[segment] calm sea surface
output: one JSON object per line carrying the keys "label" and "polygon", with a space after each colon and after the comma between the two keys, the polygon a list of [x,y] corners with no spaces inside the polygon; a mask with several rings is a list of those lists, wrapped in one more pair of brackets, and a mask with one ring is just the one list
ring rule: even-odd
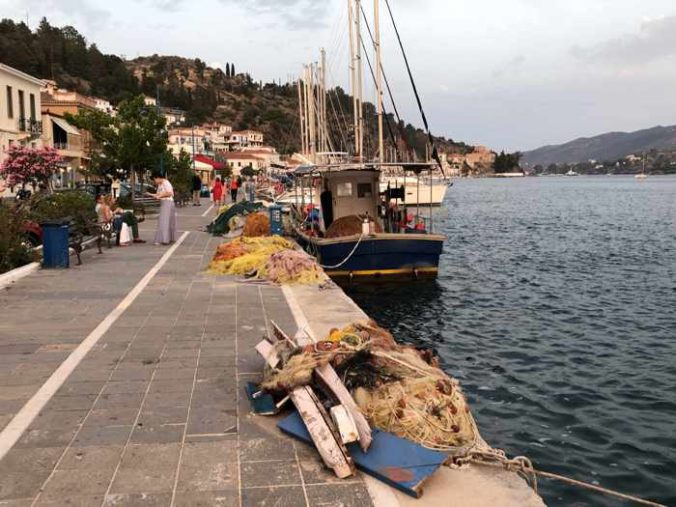
{"label": "calm sea surface", "polygon": [[[448,236],[438,281],[406,287],[353,288],[348,293],[378,322],[391,329],[399,340],[437,348],[448,372],[459,379],[469,399],[484,438],[513,455],[528,455],[537,467],[676,506],[676,177],[652,177],[641,183],[630,177],[543,178],[515,180],[460,180],[448,191],[445,206],[437,212],[439,229]],[[617,501],[541,478],[541,492],[550,505],[619,505]]]}

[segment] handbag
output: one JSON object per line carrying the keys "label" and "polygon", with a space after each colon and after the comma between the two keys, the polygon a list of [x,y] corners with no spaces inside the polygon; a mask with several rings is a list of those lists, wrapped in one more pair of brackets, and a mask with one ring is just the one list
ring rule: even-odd
{"label": "handbag", "polygon": [[119,242],[120,246],[127,246],[132,243],[132,240],[130,228],[126,223],[122,223],[120,231],[120,240]]}

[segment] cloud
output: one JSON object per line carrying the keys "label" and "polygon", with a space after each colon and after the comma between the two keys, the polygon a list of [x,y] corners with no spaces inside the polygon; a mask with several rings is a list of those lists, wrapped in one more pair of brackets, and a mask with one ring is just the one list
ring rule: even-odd
{"label": "cloud", "polygon": [[40,13],[49,19],[52,14],[59,14],[70,20],[70,24],[83,23],[88,29],[96,30],[105,26],[109,21],[111,16],[110,12],[94,5],[88,0],[29,0],[24,5],[22,1],[23,9],[31,13],[35,12]]}
{"label": "cloud", "polygon": [[[295,30],[324,28],[326,26],[325,19],[332,2],[325,0],[251,0],[246,3],[246,8],[250,9],[254,14],[265,15],[278,18],[280,23],[276,23],[285,25],[285,28]],[[220,0],[223,4],[230,5],[241,5],[241,1],[237,0]]]}
{"label": "cloud", "polygon": [[493,70],[492,74],[493,78],[500,78],[506,75],[512,74],[519,70],[523,66],[526,61],[526,55],[520,54],[510,60],[504,65],[497,69]]}
{"label": "cloud", "polygon": [[645,19],[640,25],[638,33],[628,34],[606,41],[594,46],[584,48],[577,46],[571,47],[571,54],[578,59],[592,63],[603,63],[620,66],[641,66],[667,57],[676,56],[676,16]]}
{"label": "cloud", "polygon": [[149,0],[150,5],[164,12],[169,12],[171,13],[176,12],[182,7],[185,2],[184,0]]}

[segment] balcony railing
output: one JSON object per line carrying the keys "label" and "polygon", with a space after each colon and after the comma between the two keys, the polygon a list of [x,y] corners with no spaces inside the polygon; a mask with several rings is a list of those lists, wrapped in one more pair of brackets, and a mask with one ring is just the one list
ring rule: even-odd
{"label": "balcony railing", "polygon": [[19,119],[19,130],[22,132],[26,132],[30,134],[34,137],[40,136],[42,133],[42,122],[29,118],[23,118],[23,117]]}
{"label": "balcony railing", "polygon": [[58,150],[67,151],[80,151],[82,150],[82,146],[78,144],[63,142],[54,142],[53,147]]}

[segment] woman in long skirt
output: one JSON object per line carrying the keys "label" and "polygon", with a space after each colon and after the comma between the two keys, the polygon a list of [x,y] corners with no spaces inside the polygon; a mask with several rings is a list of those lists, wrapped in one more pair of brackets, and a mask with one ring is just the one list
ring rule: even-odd
{"label": "woman in long skirt", "polygon": [[171,184],[163,175],[156,174],[152,176],[158,189],[155,194],[149,193],[147,194],[160,201],[160,211],[157,230],[154,241],[154,245],[167,245],[176,241],[176,211],[174,201],[174,192]]}

